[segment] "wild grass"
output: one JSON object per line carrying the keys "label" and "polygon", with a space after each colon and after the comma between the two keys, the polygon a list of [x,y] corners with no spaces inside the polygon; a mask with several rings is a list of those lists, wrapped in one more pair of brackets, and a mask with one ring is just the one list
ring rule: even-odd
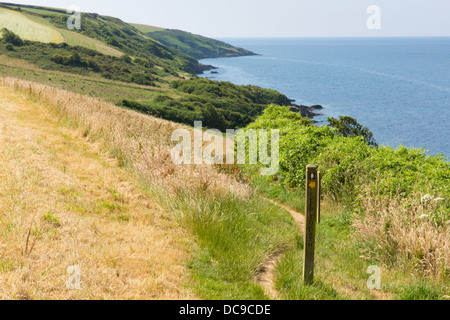
{"label": "wild grass", "polygon": [[[302,286],[302,236],[292,217],[284,210],[264,200],[248,185],[242,181],[255,176],[255,172],[242,171],[238,168],[215,168],[207,165],[175,166],[171,159],[171,150],[175,144],[170,140],[171,133],[177,128],[194,129],[116,107],[101,100],[31,82],[3,77],[0,83],[13,88],[29,99],[41,101],[52,114],[60,119],[61,125],[75,128],[90,142],[100,143],[107,152],[116,159],[119,165],[137,177],[145,188],[146,194],[157,201],[196,241],[191,249],[192,257],[187,264],[193,282],[188,284],[201,299],[261,299],[268,298],[256,281],[265,261],[281,249],[285,253],[276,268],[276,287],[283,299],[417,299],[444,298],[448,290],[448,227],[444,224],[446,220],[436,203],[428,202],[405,203],[386,198],[368,196],[359,203],[364,214],[357,217],[352,211],[328,200],[324,204],[324,218],[318,229],[316,286],[308,287]],[[106,217],[118,226],[132,222],[136,217],[121,216],[124,198],[113,188],[108,188],[108,198],[87,203],[79,202],[79,191],[67,187],[58,189],[70,202],[70,210],[84,214],[92,214]],[[265,196],[289,204],[299,210],[304,206],[300,190],[286,191],[275,182],[255,177],[253,182]],[[367,290],[367,267],[376,264],[382,269],[382,291]],[[25,237],[30,233],[28,251],[39,249],[40,229],[32,229],[32,220],[27,220]],[[65,222],[51,210],[46,210],[41,221],[51,228]],[[24,262],[2,259],[0,265],[1,270],[9,270]],[[4,228],[13,230],[17,220],[11,220]],[[406,258],[414,263],[407,266],[401,264]],[[114,267],[114,259],[110,257],[108,261]],[[122,261],[127,261],[127,256],[121,255]],[[33,240],[38,244],[32,250]],[[418,280],[425,273],[424,280]]]}
{"label": "wild grass", "polygon": [[418,193],[414,199],[398,197],[393,199],[385,197],[371,195],[371,191],[367,191],[366,196],[361,198],[360,213],[355,215],[354,225],[360,238],[368,244],[367,255],[373,255],[389,265],[396,265],[406,270],[410,270],[424,277],[435,279],[448,280],[450,275],[450,235],[448,218],[441,213],[436,214],[441,206],[438,200],[431,199],[425,199]]}
{"label": "wild grass", "polygon": [[[381,198],[368,195],[363,198],[361,212],[368,212],[364,215],[355,214],[353,207],[336,204],[331,198],[325,197],[322,202],[322,216],[321,223],[317,225],[315,283],[312,287],[306,286],[298,279],[302,279],[303,245],[302,241],[286,250],[276,268],[276,288],[283,299],[355,300],[367,299],[384,300],[392,299],[407,300],[448,299],[450,289],[446,275],[446,263],[449,251],[448,246],[448,232],[443,227],[442,214],[437,210],[438,204],[430,198],[427,203],[422,203],[421,198],[413,205],[396,201],[384,202]],[[273,180],[259,176],[256,169],[243,168],[249,183],[266,197],[292,207],[297,207],[304,210],[302,190],[288,190]],[[381,270],[381,290],[368,290],[367,281],[370,275],[366,272],[368,266],[377,265]],[[436,213],[427,217],[422,215],[434,211]]]}
{"label": "wild grass", "polygon": [[[195,254],[189,265],[194,281],[193,288],[201,298],[254,299],[265,298],[263,290],[257,283],[257,276],[268,257],[281,248],[289,248],[301,239],[300,232],[287,212],[268,202],[262,201],[249,186],[224,173],[217,172],[214,167],[206,165],[175,166],[171,158],[171,151],[175,144],[170,139],[174,130],[180,128],[193,129],[166,121],[123,109],[99,100],[43,85],[10,78],[2,78],[1,84],[9,86],[30,98],[44,103],[53,114],[60,118],[61,122],[79,130],[87,139],[101,143],[108,152],[117,159],[118,163],[142,181],[151,196],[176,219],[182,227],[196,238]],[[121,206],[110,203],[100,202],[100,213],[114,216]],[[82,205],[78,207],[81,212],[85,211],[86,207]]]}
{"label": "wild grass", "polygon": [[[189,237],[178,225],[175,219],[166,213],[147,197],[134,177],[118,166],[118,160],[107,156],[97,143],[87,141],[81,132],[69,128],[67,119],[57,118],[42,102],[0,86],[0,284],[0,299],[186,299],[195,298],[195,294],[185,286],[189,281],[185,260],[188,256]],[[67,268],[72,265],[78,265],[81,273],[81,290],[68,290],[66,283],[68,278]]]}

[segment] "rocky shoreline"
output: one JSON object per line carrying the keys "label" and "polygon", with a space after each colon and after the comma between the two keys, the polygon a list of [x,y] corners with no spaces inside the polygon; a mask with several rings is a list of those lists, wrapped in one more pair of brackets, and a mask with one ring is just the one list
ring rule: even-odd
{"label": "rocky shoreline", "polygon": [[[316,111],[325,109],[320,105],[307,106],[303,105],[298,105],[293,102],[297,101],[293,99],[288,100],[291,102],[290,109],[292,112],[301,113],[303,117],[306,117],[313,120],[316,116],[318,116],[322,115],[321,113],[317,113]],[[205,74],[203,72],[220,69],[219,68],[212,65],[206,65],[199,63],[197,67],[197,71],[196,74],[199,75]],[[211,74],[218,74],[218,72],[216,71],[212,71]],[[207,77],[207,79],[211,79],[214,77]],[[258,54],[254,54],[252,55],[256,55]],[[313,122],[317,123],[317,121]]]}
{"label": "rocky shoreline", "polygon": [[[218,69],[219,68],[212,65],[206,65],[199,62],[198,63],[195,72],[196,75],[200,75],[204,74],[204,72]],[[250,51],[249,51],[247,53],[243,54],[235,54],[222,56],[218,56],[205,58],[202,59],[224,58],[242,57],[247,56],[256,56],[261,55]]]}
{"label": "rocky shoreline", "polygon": [[[323,115],[321,113],[317,113],[316,111],[325,109],[322,107],[324,106],[318,105],[311,106],[309,107],[304,105],[300,105],[292,104],[290,110],[294,112],[299,112],[301,113],[303,117],[307,117],[311,119],[313,119],[317,116]],[[295,99],[290,101],[295,102]],[[316,122],[318,121],[313,121]]]}
{"label": "rocky shoreline", "polygon": [[204,74],[204,72],[213,70],[218,69],[218,68],[211,65],[206,65],[199,63],[198,63],[196,67],[195,73],[196,75],[200,75]]}

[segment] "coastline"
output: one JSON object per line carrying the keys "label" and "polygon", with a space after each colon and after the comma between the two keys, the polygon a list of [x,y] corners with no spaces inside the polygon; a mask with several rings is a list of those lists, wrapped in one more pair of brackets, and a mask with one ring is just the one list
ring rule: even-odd
{"label": "coastline", "polygon": [[[296,113],[301,112],[302,116],[311,119],[314,123],[318,123],[318,121],[314,120],[315,117],[323,115],[323,114],[315,112],[324,109],[323,106],[319,105],[308,106],[302,105],[298,105],[294,103],[297,100],[288,98],[291,103],[289,106],[291,111]],[[220,68],[212,65],[206,65],[199,62],[197,68],[195,76],[204,75],[206,71],[214,70],[211,74],[219,73],[214,71]],[[243,56],[255,56],[261,54],[252,53],[254,54],[241,55],[231,56],[227,56],[226,58],[238,57]],[[207,79],[214,81],[219,81],[209,77],[203,77]],[[214,57],[210,59],[215,59]],[[282,92],[279,93],[283,94]]]}
{"label": "coastline", "polygon": [[[248,53],[242,54],[237,54],[222,56],[213,56],[205,58],[200,59],[200,60],[207,59],[228,58],[244,57],[249,56],[257,56],[262,55],[252,52],[253,51],[248,51]],[[198,61],[197,68],[195,74],[196,75],[200,75],[204,74],[205,71],[209,71],[219,69],[219,68],[212,65],[207,65],[203,64]]]}
{"label": "coastline", "polygon": [[320,105],[314,105],[309,107],[304,105],[300,105],[292,104],[290,110],[294,112],[301,112],[302,116],[313,120],[314,123],[318,123],[318,121],[314,120],[315,117],[323,115],[324,114],[318,113],[316,111],[325,109],[324,108],[324,107]]}

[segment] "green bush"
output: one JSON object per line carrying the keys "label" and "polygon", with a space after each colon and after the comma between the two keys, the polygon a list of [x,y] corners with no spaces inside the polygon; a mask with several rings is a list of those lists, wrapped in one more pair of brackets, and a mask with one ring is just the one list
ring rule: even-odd
{"label": "green bush", "polygon": [[202,119],[204,123],[204,126],[206,126],[210,128],[217,129],[223,132],[225,132],[229,127],[229,125],[223,116],[212,104],[208,103],[203,107],[201,112],[202,114]]}
{"label": "green bush", "polygon": [[141,73],[135,72],[130,75],[130,81],[137,84],[144,85],[153,85],[152,78],[148,75]]}
{"label": "green bush", "polygon": [[131,57],[127,54],[125,54],[120,57],[120,58],[123,62],[127,63],[131,63],[132,61]]}
{"label": "green bush", "polygon": [[64,57],[62,55],[58,54],[53,54],[50,59],[56,63],[59,64],[63,64],[64,62]]}
{"label": "green bush", "polygon": [[346,138],[338,137],[329,142],[322,152],[316,156],[314,162],[319,166],[320,171],[324,173],[322,182],[324,192],[333,198],[337,202],[350,203],[358,196],[358,187],[364,182],[367,177],[367,170],[369,170],[366,160],[375,151],[365,142],[363,137]]}
{"label": "green bush", "polygon": [[[369,188],[375,195],[393,197],[399,196],[406,197],[429,193],[435,197],[443,197],[448,204],[450,197],[450,165],[447,158],[441,155],[437,156],[428,156],[423,149],[409,149],[401,146],[396,149],[388,147],[374,147],[374,140],[369,130],[359,125],[355,119],[343,117],[337,126],[344,125],[338,131],[335,127],[327,126],[316,127],[311,125],[311,121],[289,111],[288,107],[269,106],[256,121],[247,127],[247,129],[280,129],[280,172],[274,179],[286,186],[292,187],[303,188],[305,176],[305,166],[311,163],[317,164],[323,174],[323,182],[324,192],[338,202],[351,205],[363,193],[363,189]],[[447,203],[444,207],[448,209]]]}
{"label": "green bush", "polygon": [[370,145],[374,146],[378,146],[373,136],[373,134],[368,128],[363,126],[357,122],[357,120],[351,117],[345,116],[340,116],[339,119],[332,118],[328,118],[329,125],[337,130],[337,134],[343,137],[355,137],[362,136],[366,142]]}
{"label": "green bush", "polygon": [[7,43],[5,46],[6,50],[10,51],[14,51],[14,47],[11,43]]}
{"label": "green bush", "polygon": [[23,46],[24,43],[22,39],[16,34],[6,28],[4,28],[1,30],[2,36],[2,41],[6,43],[6,44],[10,44],[16,46]]}

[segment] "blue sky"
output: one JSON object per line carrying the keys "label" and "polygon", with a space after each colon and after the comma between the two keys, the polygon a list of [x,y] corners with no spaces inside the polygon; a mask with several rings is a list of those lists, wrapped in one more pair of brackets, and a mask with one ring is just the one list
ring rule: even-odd
{"label": "blue sky", "polygon": [[[31,0],[19,1],[9,0],[18,3],[66,8],[72,5],[78,6],[82,11],[91,12],[118,17],[125,21],[153,25],[166,28],[179,29],[215,38],[240,37],[301,37],[398,36],[450,36],[450,0],[254,0],[133,0],[122,1],[92,0]],[[366,21],[369,17],[366,9],[371,5],[378,5],[381,11],[381,30],[368,30]]]}

